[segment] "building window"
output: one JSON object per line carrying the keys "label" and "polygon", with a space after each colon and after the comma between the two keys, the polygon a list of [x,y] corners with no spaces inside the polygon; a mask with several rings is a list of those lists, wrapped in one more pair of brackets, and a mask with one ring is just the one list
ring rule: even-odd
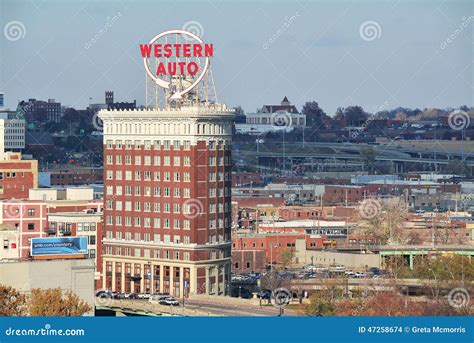
{"label": "building window", "polygon": [[35,209],[28,209],[28,216],[33,217],[35,214]]}
{"label": "building window", "polygon": [[35,228],[35,224],[33,223],[28,223],[27,227],[29,231],[30,230],[34,230]]}

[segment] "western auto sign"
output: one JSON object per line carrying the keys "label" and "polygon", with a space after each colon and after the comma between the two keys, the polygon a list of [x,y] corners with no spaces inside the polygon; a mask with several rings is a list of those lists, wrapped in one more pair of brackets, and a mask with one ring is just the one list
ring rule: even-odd
{"label": "western auto sign", "polygon": [[[153,79],[157,85],[172,92],[170,99],[179,99],[195,87],[204,77],[209,67],[210,57],[213,57],[213,44],[204,43],[201,38],[194,34],[183,30],[170,30],[161,33],[152,38],[148,44],[140,44],[139,48],[146,72]],[[182,77],[193,81],[184,89],[173,90],[171,86],[171,80]]]}

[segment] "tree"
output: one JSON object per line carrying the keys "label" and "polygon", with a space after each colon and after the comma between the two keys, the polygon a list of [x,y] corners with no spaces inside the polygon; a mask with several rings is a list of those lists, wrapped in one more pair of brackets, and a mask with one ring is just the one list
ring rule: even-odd
{"label": "tree", "polygon": [[60,288],[56,288],[52,289],[31,289],[31,297],[29,303],[29,312],[31,316],[81,316],[92,309],[91,306],[82,300],[71,291],[63,293]]}
{"label": "tree", "polygon": [[360,150],[360,154],[364,162],[364,167],[366,171],[370,174],[373,174],[374,172],[377,153],[373,148],[374,147],[367,146],[369,147],[365,147]]}
{"label": "tree", "polygon": [[280,253],[280,261],[282,265],[282,266],[285,270],[288,266],[291,266],[294,256],[294,251],[290,249],[283,249]]}
{"label": "tree", "polygon": [[26,296],[10,286],[5,286],[0,284],[0,316],[22,316],[27,313]]}
{"label": "tree", "polygon": [[366,114],[361,106],[350,106],[344,109],[344,116],[347,122],[348,127],[349,126],[353,126],[357,127],[363,124],[367,119],[367,114]]}
{"label": "tree", "polygon": [[272,271],[265,273],[260,280],[260,288],[268,290],[273,291],[279,288],[285,288],[288,284],[288,280],[283,278],[279,275],[277,271],[273,270]]}
{"label": "tree", "polygon": [[422,303],[412,301],[409,297],[405,296],[393,291],[389,292],[380,292],[368,298],[364,301],[359,299],[355,300],[344,300],[337,304],[336,311],[337,315],[356,316],[417,316],[425,314],[424,307]]}
{"label": "tree", "polygon": [[306,102],[303,107],[302,112],[306,117],[306,125],[313,129],[321,129],[325,127],[325,122],[328,118],[325,112],[321,109],[316,101],[312,101],[310,102]]}
{"label": "tree", "polygon": [[309,300],[309,304],[306,305],[304,311],[306,315],[311,316],[331,316],[335,315],[335,308],[334,303],[323,297],[319,294],[315,294],[310,296]]}
{"label": "tree", "polygon": [[304,311],[306,315],[313,316],[330,316],[335,315],[336,303],[343,297],[344,293],[342,286],[338,284],[338,280],[332,280],[330,279],[323,283],[322,288],[313,294],[309,298],[309,303],[305,307]]}
{"label": "tree", "polygon": [[[359,231],[363,234],[371,237],[379,244],[395,243],[402,244],[406,243],[409,239],[403,228],[403,224],[406,220],[408,216],[408,213],[404,203],[400,198],[382,202],[376,199],[367,200],[367,203],[361,202],[361,219],[359,223]],[[366,211],[370,216],[368,217],[364,217]]]}

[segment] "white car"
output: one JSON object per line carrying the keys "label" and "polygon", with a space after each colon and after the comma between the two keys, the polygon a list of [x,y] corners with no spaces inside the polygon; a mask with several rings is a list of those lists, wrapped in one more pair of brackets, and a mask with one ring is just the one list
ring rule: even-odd
{"label": "white car", "polygon": [[160,301],[165,299],[167,297],[163,295],[157,295],[155,294],[150,296],[148,301],[150,302],[148,303],[155,304],[159,304]]}

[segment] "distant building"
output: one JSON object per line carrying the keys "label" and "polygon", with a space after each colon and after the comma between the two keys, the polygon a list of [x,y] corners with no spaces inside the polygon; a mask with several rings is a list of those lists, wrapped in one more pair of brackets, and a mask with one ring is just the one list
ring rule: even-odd
{"label": "distant building", "polygon": [[57,102],[53,99],[48,99],[48,101],[45,101],[33,99],[29,99],[28,101],[21,101],[19,106],[24,115],[28,121],[51,122],[59,123],[61,121],[62,113],[61,103]]}
{"label": "distant building", "polygon": [[[324,247],[331,246],[333,242],[328,240],[327,237],[319,235],[308,235],[304,233],[297,233],[290,232],[286,233],[241,234],[234,235],[232,239],[232,271],[235,273],[252,272],[259,272],[265,269],[268,264],[280,263],[282,251],[288,250],[295,251],[296,239],[304,239],[308,248],[317,249],[323,249]],[[263,256],[261,254],[262,250]]]}
{"label": "distant building", "polygon": [[77,168],[56,168],[50,171],[50,183],[52,186],[85,185],[97,183],[102,183],[103,177],[103,168],[75,167]]}
{"label": "distant building", "polygon": [[105,103],[100,103],[90,104],[88,108],[88,109],[94,113],[98,113],[101,110],[113,110],[111,109],[120,110],[132,110],[137,108],[135,99],[133,102],[114,102],[114,92],[112,91],[105,91]]}
{"label": "distant building", "polygon": [[0,111],[0,134],[3,138],[3,148],[8,151],[19,151],[25,148],[25,142],[26,122],[23,118],[19,118],[15,111]]}
{"label": "distant building", "polygon": [[105,102],[107,106],[108,104],[108,106],[113,104],[114,102],[114,92],[112,91],[106,91],[105,94]]}
{"label": "distant building", "polygon": [[323,197],[323,204],[353,204],[363,200],[367,197],[369,193],[367,187],[363,186],[347,185],[326,185]]}
{"label": "distant building", "polygon": [[300,129],[304,129],[306,126],[306,115],[299,113],[295,106],[291,104],[286,96],[285,96],[280,105],[265,105],[255,113],[246,114],[246,124],[235,124],[235,128],[237,133],[258,135],[274,131],[279,131],[284,130],[288,132],[295,128]]}

